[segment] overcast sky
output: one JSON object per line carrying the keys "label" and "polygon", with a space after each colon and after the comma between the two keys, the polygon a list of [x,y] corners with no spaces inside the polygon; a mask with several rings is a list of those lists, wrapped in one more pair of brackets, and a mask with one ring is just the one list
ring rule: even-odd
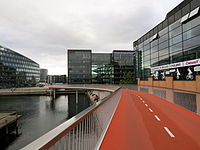
{"label": "overcast sky", "polygon": [[136,40],[144,34],[162,21],[163,21],[167,13],[183,0],[0,0],[0,45],[10,48],[30,58],[40,64],[40,68],[45,68],[49,70],[49,74],[66,74],[66,50],[69,48],[82,48],[91,49],[95,52],[110,52],[114,49],[132,49],[132,42]]}

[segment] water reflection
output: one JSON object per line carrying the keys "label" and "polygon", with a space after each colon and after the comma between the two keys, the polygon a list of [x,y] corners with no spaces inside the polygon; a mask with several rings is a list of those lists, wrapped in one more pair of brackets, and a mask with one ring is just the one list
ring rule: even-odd
{"label": "water reflection", "polygon": [[85,94],[79,94],[78,97],[78,101],[76,105],[76,95],[74,94],[69,94],[68,97],[69,111],[68,110],[69,114],[69,118],[73,117],[74,116],[85,109],[90,105],[89,102],[87,95],[86,97]]}
{"label": "water reflection", "polygon": [[185,91],[175,90],[163,88],[152,87],[146,86],[128,85],[130,86],[127,86],[125,87],[131,89],[145,92],[153,94],[161,97],[162,98],[167,100],[182,107],[191,111],[195,113],[200,114],[200,94],[198,93],[189,92]]}
{"label": "water reflection", "polygon": [[[23,147],[31,142],[59,125],[74,115],[75,115],[83,109],[84,109],[89,106],[88,100],[86,96],[83,94],[79,94],[79,102],[77,105],[82,105],[83,103],[86,105],[80,106],[76,106],[76,102],[72,104],[74,101],[75,94],[71,94],[69,95],[65,95],[59,96],[54,100],[50,98],[52,97],[46,96],[16,96],[8,97],[10,96],[0,97],[0,112],[7,111],[16,111],[17,113],[22,115],[22,119],[21,117],[20,122],[21,130],[22,134],[13,141],[7,148],[9,150],[14,150],[19,149]],[[74,111],[77,107],[78,111]],[[87,101],[88,102],[83,102],[83,101]]]}

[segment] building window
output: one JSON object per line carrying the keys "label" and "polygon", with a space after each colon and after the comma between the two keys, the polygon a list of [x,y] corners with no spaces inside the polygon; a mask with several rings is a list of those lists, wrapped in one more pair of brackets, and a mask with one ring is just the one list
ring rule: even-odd
{"label": "building window", "polygon": [[182,50],[182,43],[179,43],[170,47],[170,53],[172,53]]}

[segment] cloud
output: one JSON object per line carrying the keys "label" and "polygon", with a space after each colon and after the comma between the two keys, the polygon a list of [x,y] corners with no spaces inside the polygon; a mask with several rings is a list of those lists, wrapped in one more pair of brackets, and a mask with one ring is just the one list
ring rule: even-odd
{"label": "cloud", "polygon": [[144,34],[164,19],[167,12],[169,11],[183,0],[153,0],[149,1],[141,0],[103,0],[99,1],[91,0],[72,0],[74,1],[66,0],[42,0],[38,1],[32,0],[19,0],[15,1],[9,0],[0,0],[0,31],[1,39],[0,44],[15,50],[32,59],[39,63],[42,67],[46,67],[49,71],[50,74],[65,74],[66,70],[65,66],[66,62],[65,53],[66,55],[66,49],[71,48],[89,48],[93,49],[93,52],[110,52],[114,49],[132,49],[132,42]]}

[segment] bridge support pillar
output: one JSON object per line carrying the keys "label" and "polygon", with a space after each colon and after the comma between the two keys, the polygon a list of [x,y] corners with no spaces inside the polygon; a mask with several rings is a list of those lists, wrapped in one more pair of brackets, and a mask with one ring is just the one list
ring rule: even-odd
{"label": "bridge support pillar", "polygon": [[56,97],[56,91],[57,90],[53,89],[53,97],[54,101]]}

